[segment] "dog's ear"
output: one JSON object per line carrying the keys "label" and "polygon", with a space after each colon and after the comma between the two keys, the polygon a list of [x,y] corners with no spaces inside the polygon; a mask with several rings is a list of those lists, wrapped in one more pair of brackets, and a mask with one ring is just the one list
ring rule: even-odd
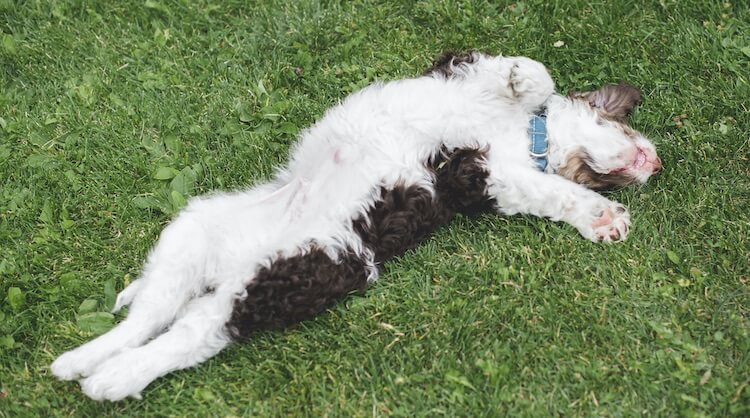
{"label": "dog's ear", "polygon": [[568,95],[572,98],[585,100],[604,117],[618,121],[623,122],[636,106],[642,102],[642,97],[639,89],[629,84],[623,82],[619,84],[608,84],[603,86],[597,90],[588,92],[572,92]]}

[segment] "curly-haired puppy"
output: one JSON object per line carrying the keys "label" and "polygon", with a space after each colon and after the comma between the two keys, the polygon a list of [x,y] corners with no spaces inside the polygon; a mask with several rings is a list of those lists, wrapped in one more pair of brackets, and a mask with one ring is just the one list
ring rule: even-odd
{"label": "curly-haired puppy", "polygon": [[377,277],[380,264],[414,246],[459,212],[472,213],[490,209],[505,214],[526,213],[572,224],[586,240],[612,242],[626,239],[631,221],[627,209],[592,190],[644,182],[662,167],[651,141],[625,124],[626,115],[640,102],[640,92],[630,85],[607,85],[596,91],[561,96],[554,93],[554,82],[543,65],[528,58],[491,56],[475,52],[442,57],[421,77],[371,85],[347,98],[301,134],[288,165],[270,181],[245,190],[194,198],[162,233],[140,276],[118,295],[115,311],[129,304],[128,317],[106,334],[59,357],[50,368],[59,379],[79,379],[83,391],[93,399],[116,400],[138,395],[153,380],[170,372],[195,365],[217,354],[232,341],[257,331],[290,325],[318,314],[354,290],[362,289]]}

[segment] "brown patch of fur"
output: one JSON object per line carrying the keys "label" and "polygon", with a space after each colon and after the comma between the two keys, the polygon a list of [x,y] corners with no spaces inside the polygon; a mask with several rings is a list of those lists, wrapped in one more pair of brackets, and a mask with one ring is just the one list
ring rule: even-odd
{"label": "brown patch of fur", "polygon": [[570,92],[569,97],[586,101],[593,108],[602,116],[608,119],[620,122],[625,122],[627,118],[635,107],[642,102],[642,97],[639,89],[629,84],[623,82],[619,84],[608,84],[603,86],[597,90],[588,92]]}
{"label": "brown patch of fur", "polygon": [[591,168],[591,158],[585,151],[581,150],[572,153],[556,172],[557,174],[570,180],[594,190],[604,190],[627,186],[635,182],[635,178],[624,173],[600,173]]}

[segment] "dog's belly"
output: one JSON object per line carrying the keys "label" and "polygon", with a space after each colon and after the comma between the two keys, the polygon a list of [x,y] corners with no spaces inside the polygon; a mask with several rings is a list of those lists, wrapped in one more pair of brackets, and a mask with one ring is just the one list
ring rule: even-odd
{"label": "dog's belly", "polygon": [[[476,212],[491,205],[485,194],[484,151],[472,150],[455,151],[469,143],[481,143],[485,130],[495,133],[504,122],[491,111],[476,112],[476,106],[461,106],[476,100],[446,86],[437,89],[408,81],[398,84],[371,88],[347,99],[346,105],[331,109],[321,122],[307,131],[294,151],[287,169],[278,174],[279,184],[299,184],[290,198],[281,223],[261,226],[272,232],[266,247],[275,251],[265,255],[271,260],[245,279],[247,296],[237,300],[228,329],[233,336],[244,336],[256,330],[285,326],[313,316],[350,292],[364,287],[369,279],[377,276],[377,265],[414,247],[426,238],[438,227],[448,222],[456,212]],[[446,158],[437,156],[443,143],[450,143],[454,152]],[[491,108],[489,101],[482,109]]]}
{"label": "dog's belly", "polygon": [[373,266],[400,255],[419,244],[440,226],[450,221],[456,213],[474,214],[491,207],[494,203],[485,193],[487,172],[484,166],[484,152],[473,149],[455,151],[447,156],[433,159],[428,166],[434,180],[431,186],[401,183],[390,187],[380,187],[378,199],[364,213],[348,223],[355,239],[368,250],[364,254],[347,247],[340,247],[333,256],[323,244],[314,240],[302,251],[295,254],[278,256],[268,265],[260,269],[246,288],[247,296],[237,300],[227,329],[234,338],[247,337],[256,331],[284,327],[308,319],[325,310],[352,292],[362,290],[366,287]]}

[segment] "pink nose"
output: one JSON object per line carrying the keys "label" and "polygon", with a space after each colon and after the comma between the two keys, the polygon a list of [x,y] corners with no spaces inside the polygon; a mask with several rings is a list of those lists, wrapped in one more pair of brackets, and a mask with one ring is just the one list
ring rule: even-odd
{"label": "pink nose", "polygon": [[660,158],[658,157],[656,157],[655,161],[651,164],[653,165],[652,174],[656,174],[661,171],[662,167],[662,163]]}

